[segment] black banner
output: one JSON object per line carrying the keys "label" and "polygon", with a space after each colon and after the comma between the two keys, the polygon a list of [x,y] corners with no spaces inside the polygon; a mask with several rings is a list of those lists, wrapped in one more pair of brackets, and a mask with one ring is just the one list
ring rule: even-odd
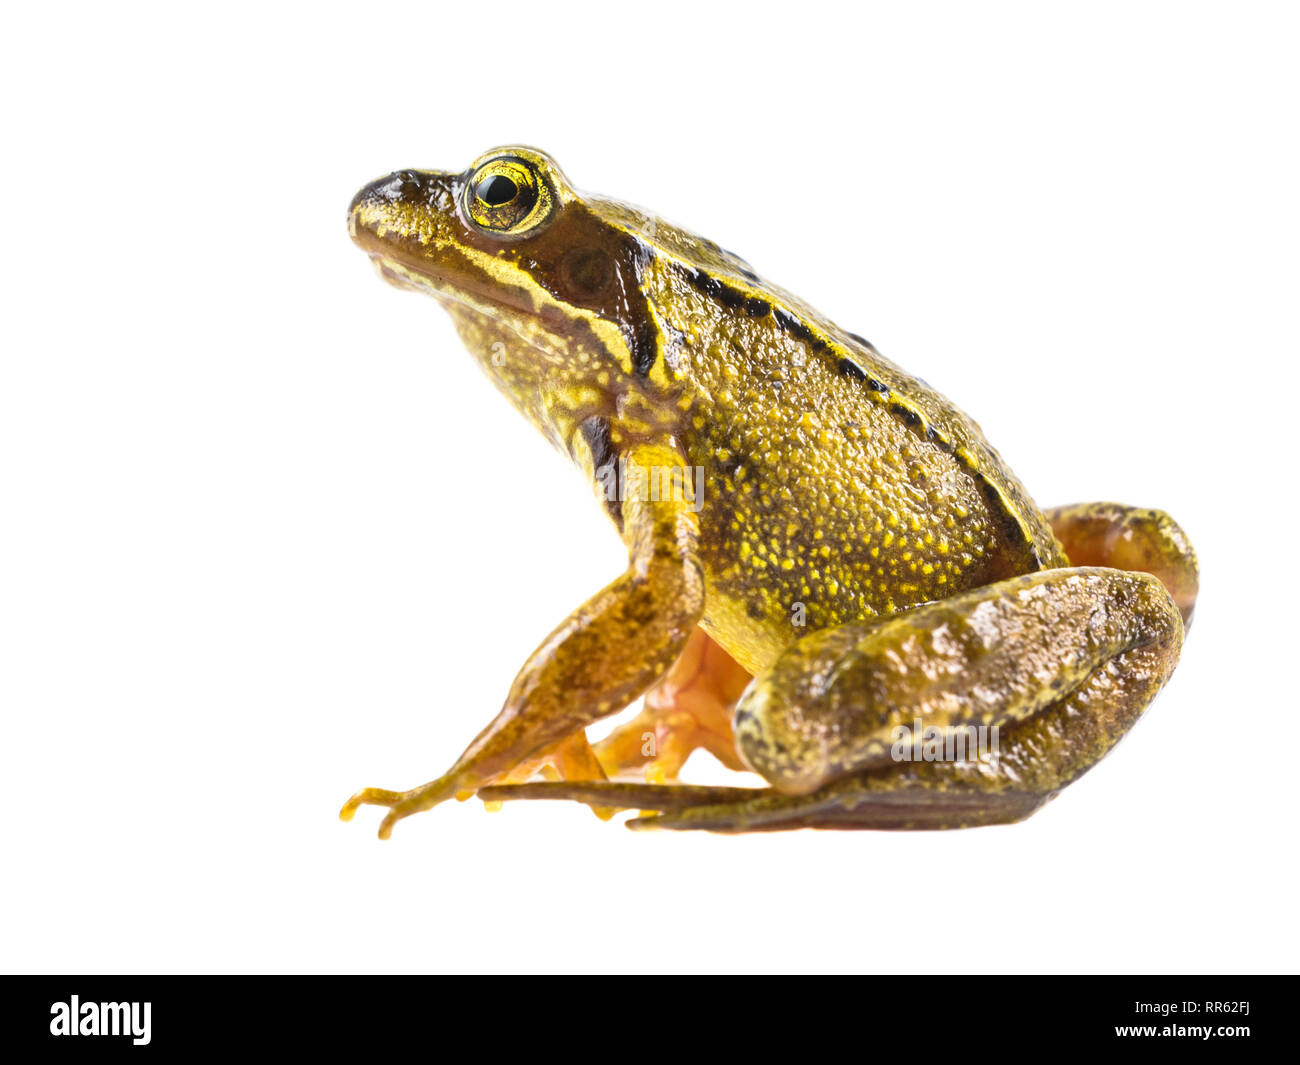
{"label": "black banner", "polygon": [[676,1057],[678,1040],[699,1029],[731,1059],[741,1044],[767,1045],[769,1036],[795,1040],[808,1058],[831,1053],[852,1031],[865,1042],[858,1049],[866,1057],[876,1036],[887,1034],[896,1054],[898,1042],[914,1041],[919,1054],[967,1053],[982,1042],[992,1054],[1001,1047],[1095,1049],[1130,1046],[1139,1053],[1162,1049],[1184,1054],[1199,1047],[1217,1055],[1285,1045],[1278,1039],[1293,1027],[1293,977],[837,977],[804,979],[676,976],[656,979],[475,976],[451,978],[428,976],[14,976],[6,978],[0,1014],[0,1047],[45,1052],[160,1054],[245,1048],[381,1052],[423,1047],[435,1058],[466,1038],[484,1055],[517,1053],[572,1042],[602,1056],[613,1046],[658,1046],[664,1058]]}

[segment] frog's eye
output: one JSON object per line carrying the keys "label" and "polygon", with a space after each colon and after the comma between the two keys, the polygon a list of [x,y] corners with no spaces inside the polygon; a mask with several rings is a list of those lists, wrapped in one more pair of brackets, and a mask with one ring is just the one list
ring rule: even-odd
{"label": "frog's eye", "polygon": [[547,180],[525,161],[514,158],[500,158],[482,165],[472,174],[466,186],[465,197],[466,213],[477,228],[499,236],[518,236],[533,230],[549,218],[554,201],[554,194]]}

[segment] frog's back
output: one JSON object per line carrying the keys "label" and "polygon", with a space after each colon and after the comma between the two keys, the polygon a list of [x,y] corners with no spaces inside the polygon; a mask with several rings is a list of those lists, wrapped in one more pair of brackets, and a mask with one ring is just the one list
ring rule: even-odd
{"label": "frog's back", "polygon": [[751,671],[762,667],[791,640],[813,629],[883,615],[1011,576],[1067,563],[1047,521],[971,420],[934,391],[884,359],[864,339],[840,330],[788,294],[766,284],[719,249],[715,267],[661,260],[655,267],[681,329],[674,350],[664,355],[672,374],[687,383],[690,405],[684,429],[689,462],[705,471],[700,532],[709,591],[705,628]]}

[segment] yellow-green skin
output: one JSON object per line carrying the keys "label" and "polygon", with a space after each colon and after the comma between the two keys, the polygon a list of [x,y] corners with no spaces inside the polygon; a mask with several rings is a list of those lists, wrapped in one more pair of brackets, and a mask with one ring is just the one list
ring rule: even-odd
{"label": "yellow-green skin", "polygon": [[[629,546],[629,574],[578,611],[539,649],[498,717],[447,775],[410,793],[367,791],[354,800],[391,806],[386,824],[453,794],[483,787],[512,764],[630,702],[666,672],[696,622],[757,680],[736,713],[739,752],[777,789],[760,799],[719,789],[647,789],[611,784],[551,786],[550,794],[673,812],[652,821],[674,827],[940,827],[1021,817],[1105,754],[1164,682],[1177,660],[1184,624],[1162,583],[1139,568],[1164,578],[1189,614],[1195,593],[1195,558],[1180,529],[1160,512],[1088,508],[1045,516],[967,416],[934,391],[715,244],[621,203],[577,195],[549,156],[519,146],[490,152],[461,174],[403,170],[362,189],[349,212],[351,234],[390,282],[435,295],[492,381],[553,443],[587,471]],[[887,764],[889,731],[920,716],[942,729],[968,724],[1046,727],[1055,712],[1064,738],[1002,742],[1021,789],[1004,770],[930,763]],[[1054,529],[1097,546],[1092,559],[1106,568],[1073,570]],[[636,471],[649,468],[684,491],[636,500]],[[1063,729],[1083,700],[1098,736]],[[980,791],[975,801],[933,800],[956,783]],[[1146,555],[1132,567],[1111,557],[1120,542]],[[1118,667],[1134,676],[1130,691],[1100,680]],[[1115,720],[1095,711],[1103,688]],[[894,796],[887,804],[862,799],[884,789]],[[1011,788],[1017,801],[989,800]]]}

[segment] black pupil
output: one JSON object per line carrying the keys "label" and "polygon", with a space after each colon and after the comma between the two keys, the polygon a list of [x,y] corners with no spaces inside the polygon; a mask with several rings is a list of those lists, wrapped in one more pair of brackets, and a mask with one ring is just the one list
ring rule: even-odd
{"label": "black pupil", "polygon": [[494,175],[485,179],[478,187],[478,195],[481,200],[490,206],[494,207],[506,204],[513,200],[518,193],[518,189],[514,181],[507,177],[500,175]]}

